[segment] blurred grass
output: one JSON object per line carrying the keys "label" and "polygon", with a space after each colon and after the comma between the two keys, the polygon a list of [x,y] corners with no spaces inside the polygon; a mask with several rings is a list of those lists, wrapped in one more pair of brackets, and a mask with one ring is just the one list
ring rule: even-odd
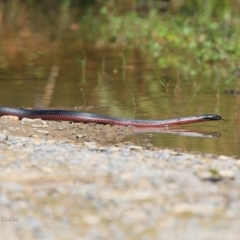
{"label": "blurred grass", "polygon": [[199,74],[198,67],[207,71],[213,71],[208,66],[214,64],[226,75],[225,71],[233,72],[238,70],[240,51],[240,21],[239,17],[240,11],[240,0],[226,0],[212,1],[190,0],[173,1],[169,0],[161,1],[154,0],[145,1],[129,0],[125,1],[117,0],[90,0],[86,1],[72,0],[51,1],[30,0],[26,1],[16,0],[10,0],[0,2],[0,42],[2,46],[0,62],[0,67],[7,64],[9,58],[13,59],[16,54],[26,49],[36,51],[42,51],[68,39],[84,44],[93,44],[99,47],[110,46],[123,46],[131,49],[137,48],[156,61],[160,68],[172,67],[179,68],[184,72],[193,76]]}

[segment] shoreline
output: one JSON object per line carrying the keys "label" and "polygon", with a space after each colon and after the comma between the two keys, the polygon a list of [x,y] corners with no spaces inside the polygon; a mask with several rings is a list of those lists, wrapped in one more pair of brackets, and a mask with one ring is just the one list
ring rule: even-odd
{"label": "shoreline", "polygon": [[[177,237],[182,240],[194,235],[198,239],[236,239],[239,223],[240,207],[240,159],[235,159],[231,157],[188,153],[168,149],[146,150],[139,146],[130,145],[121,147],[111,146],[104,146],[95,142],[72,143],[70,139],[66,141],[49,139],[35,136],[31,137],[15,136],[5,130],[1,130],[0,137],[1,180],[0,185],[1,193],[0,202],[1,214],[9,219],[17,219],[17,221],[2,221],[2,235],[14,239],[20,234],[23,238],[34,239],[38,238],[51,239],[68,239],[80,236],[84,239],[173,239]],[[45,122],[37,122],[42,126]],[[14,131],[14,122],[11,130]]]}

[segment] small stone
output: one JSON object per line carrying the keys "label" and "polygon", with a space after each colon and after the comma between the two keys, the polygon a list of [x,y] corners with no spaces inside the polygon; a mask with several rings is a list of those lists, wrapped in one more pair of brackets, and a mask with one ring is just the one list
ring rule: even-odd
{"label": "small stone", "polygon": [[75,137],[79,139],[86,137],[86,134],[79,134]]}
{"label": "small stone", "polygon": [[0,134],[0,141],[5,141],[7,139],[7,135],[5,134]]}
{"label": "small stone", "polygon": [[202,164],[202,163],[198,158],[194,158],[191,160],[192,164]]}
{"label": "small stone", "polygon": [[103,146],[99,148],[99,151],[104,152],[107,150],[105,146],[104,148]]}
{"label": "small stone", "polygon": [[22,118],[21,123],[29,122],[33,122],[35,120],[28,118]]}
{"label": "small stone", "polygon": [[28,136],[34,138],[39,138],[39,136],[35,134]]}
{"label": "small stone", "polygon": [[40,118],[33,119],[29,118],[22,118],[21,122],[23,123],[27,122],[32,123],[40,123],[44,125],[47,125],[46,121],[45,121]]}
{"label": "small stone", "polygon": [[87,147],[89,148],[87,149],[92,150],[98,150],[98,149],[97,145],[91,145]]}
{"label": "small stone", "polygon": [[236,160],[236,162],[235,162],[238,168],[239,167],[240,169],[240,160]]}
{"label": "small stone", "polygon": [[131,150],[142,151],[143,150],[141,146],[130,145],[126,147]]}
{"label": "small stone", "polygon": [[8,131],[4,130],[3,129],[2,134],[8,135]]}
{"label": "small stone", "polygon": [[87,224],[94,225],[98,224],[100,222],[100,218],[98,216],[92,215],[86,215],[83,217],[83,221],[87,223]]}
{"label": "small stone", "polygon": [[85,144],[87,146],[89,150],[98,150],[98,147],[95,142],[84,142],[84,146]]}
{"label": "small stone", "polygon": [[217,181],[221,179],[220,175],[216,173],[217,174],[215,174],[210,171],[205,171],[197,174],[200,179],[205,180],[213,181]]}
{"label": "small stone", "polygon": [[36,130],[37,133],[44,135],[48,135],[50,133],[48,131],[42,130]]}
{"label": "small stone", "polygon": [[32,124],[32,127],[41,128],[47,128],[49,126],[46,124]]}
{"label": "small stone", "polygon": [[116,147],[112,146],[114,147],[110,147],[107,149],[111,152],[117,152],[121,149],[118,147]]}
{"label": "small stone", "polygon": [[18,121],[19,119],[19,117],[10,115],[6,115],[8,116],[2,116],[1,119],[9,121]]}
{"label": "small stone", "polygon": [[84,142],[83,144],[87,146],[92,145],[97,143],[94,142]]}
{"label": "small stone", "polygon": [[224,160],[225,161],[229,159],[230,157],[223,155],[221,155],[217,158],[220,160]]}
{"label": "small stone", "polygon": [[170,155],[172,156],[176,156],[180,155],[179,152],[175,151],[169,151]]}
{"label": "small stone", "polygon": [[220,170],[219,173],[219,175],[223,178],[233,179],[234,177],[234,173],[230,170]]}
{"label": "small stone", "polygon": [[17,126],[17,128],[11,127],[9,127],[9,130],[16,131],[20,130],[19,129]]}
{"label": "small stone", "polygon": [[3,205],[8,205],[9,204],[11,200],[9,199],[7,195],[3,194],[1,194],[0,199],[0,204]]}

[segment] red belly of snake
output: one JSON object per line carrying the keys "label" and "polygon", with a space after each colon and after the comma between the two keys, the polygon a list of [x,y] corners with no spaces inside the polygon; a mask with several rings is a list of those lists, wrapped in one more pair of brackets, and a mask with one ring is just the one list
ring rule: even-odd
{"label": "red belly of snake", "polygon": [[18,108],[0,107],[0,116],[9,115],[16,116],[20,118],[20,119],[25,118],[35,119],[39,118],[44,120],[63,121],[67,121],[87,123],[107,124],[114,125],[128,126],[132,126],[140,128],[158,128],[169,126],[175,126],[193,123],[197,123],[207,121],[212,121],[221,120],[222,118],[221,116],[213,114],[209,114],[192,116],[175,118],[170,119],[158,120],[148,120],[128,119],[108,116],[96,114],[80,112],[65,110],[42,110],[32,109]]}

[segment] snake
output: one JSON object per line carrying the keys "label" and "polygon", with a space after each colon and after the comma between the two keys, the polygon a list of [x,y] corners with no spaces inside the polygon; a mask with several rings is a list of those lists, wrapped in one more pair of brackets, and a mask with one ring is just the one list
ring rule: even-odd
{"label": "snake", "polygon": [[0,116],[10,115],[18,117],[20,119],[24,118],[37,119],[39,118],[43,120],[62,121],[66,121],[82,123],[89,123],[104,124],[126,126],[131,126],[141,128],[158,128],[172,126],[176,126],[194,123],[209,121],[223,120],[221,116],[214,114],[209,114],[190,116],[175,118],[159,120],[151,120],[131,119],[115,117],[97,114],[91,113],[80,112],[68,110],[55,110],[49,109],[51,110],[40,109],[16,108],[6,107],[0,106]]}

